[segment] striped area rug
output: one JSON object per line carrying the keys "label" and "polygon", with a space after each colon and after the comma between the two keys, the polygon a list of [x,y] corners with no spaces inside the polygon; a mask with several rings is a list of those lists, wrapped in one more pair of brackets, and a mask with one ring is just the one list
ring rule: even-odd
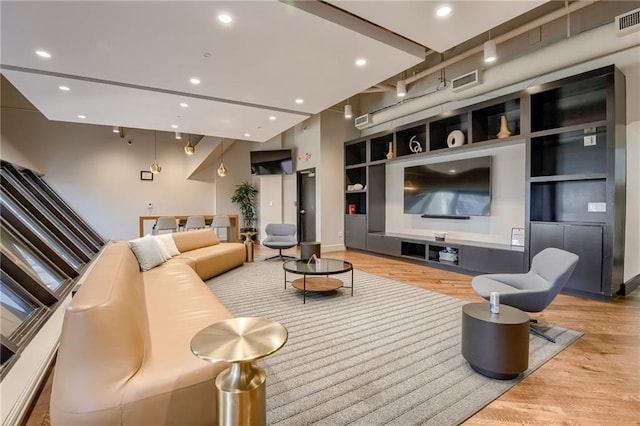
{"label": "striped area rug", "polygon": [[[529,369],[517,379],[505,381],[489,379],[472,370],[460,353],[461,307],[468,302],[356,270],[354,274],[355,287],[353,298],[347,288],[330,293],[308,294],[306,306],[302,302],[302,292],[288,285],[285,291],[282,262],[258,260],[208,281],[209,287],[235,316],[258,316],[270,318],[283,324],[289,330],[289,341],[279,352],[258,362],[267,372],[267,422],[271,425],[426,425],[452,425],[459,424],[506,391],[580,337],[581,333],[553,326],[547,332],[558,340],[553,344],[531,335]],[[349,273],[337,277],[349,282]],[[289,279],[298,277],[288,273]]]}

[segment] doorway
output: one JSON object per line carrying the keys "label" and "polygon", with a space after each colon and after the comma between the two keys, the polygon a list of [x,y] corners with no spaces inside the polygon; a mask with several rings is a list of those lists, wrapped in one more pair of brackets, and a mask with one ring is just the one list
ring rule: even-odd
{"label": "doorway", "polygon": [[312,168],[299,171],[297,171],[297,202],[298,212],[297,216],[298,242],[311,241],[316,241],[316,193],[315,168]]}

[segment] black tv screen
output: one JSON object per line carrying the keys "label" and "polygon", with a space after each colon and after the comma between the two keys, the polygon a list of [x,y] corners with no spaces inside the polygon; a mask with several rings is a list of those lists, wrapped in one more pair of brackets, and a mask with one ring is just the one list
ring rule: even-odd
{"label": "black tv screen", "polygon": [[455,217],[490,216],[491,180],[491,156],[474,158],[404,168],[404,214],[420,214],[429,217]]}
{"label": "black tv screen", "polygon": [[284,149],[280,150],[250,151],[251,173],[253,175],[292,174],[293,173],[292,160],[292,149]]}

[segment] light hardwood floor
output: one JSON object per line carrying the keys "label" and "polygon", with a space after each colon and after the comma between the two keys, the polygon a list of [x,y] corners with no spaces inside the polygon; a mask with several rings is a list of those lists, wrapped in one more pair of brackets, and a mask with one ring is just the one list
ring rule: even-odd
{"label": "light hardwood floor", "polygon": [[[581,331],[585,334],[576,342],[465,422],[464,425],[500,425],[523,424],[554,425],[640,425],[640,290],[636,290],[632,294],[609,303],[594,301],[560,294],[544,312],[534,315],[540,320]],[[472,290],[470,276],[351,251],[324,253],[324,256],[348,260],[358,269],[462,299],[476,302],[481,300]],[[50,389],[50,381],[48,379],[25,425],[45,425]],[[271,250],[257,245],[255,257],[273,255]],[[293,249],[284,253],[295,254]]]}

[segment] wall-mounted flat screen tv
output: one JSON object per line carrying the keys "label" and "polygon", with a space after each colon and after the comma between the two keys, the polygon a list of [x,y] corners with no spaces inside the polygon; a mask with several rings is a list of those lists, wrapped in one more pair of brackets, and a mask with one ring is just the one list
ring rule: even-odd
{"label": "wall-mounted flat screen tv", "polygon": [[491,184],[491,156],[474,158],[408,167],[404,168],[404,214],[420,214],[426,217],[459,218],[468,218],[472,216],[490,216]]}
{"label": "wall-mounted flat screen tv", "polygon": [[280,150],[250,151],[251,173],[252,175],[293,174],[292,156],[292,149],[284,149]]}

